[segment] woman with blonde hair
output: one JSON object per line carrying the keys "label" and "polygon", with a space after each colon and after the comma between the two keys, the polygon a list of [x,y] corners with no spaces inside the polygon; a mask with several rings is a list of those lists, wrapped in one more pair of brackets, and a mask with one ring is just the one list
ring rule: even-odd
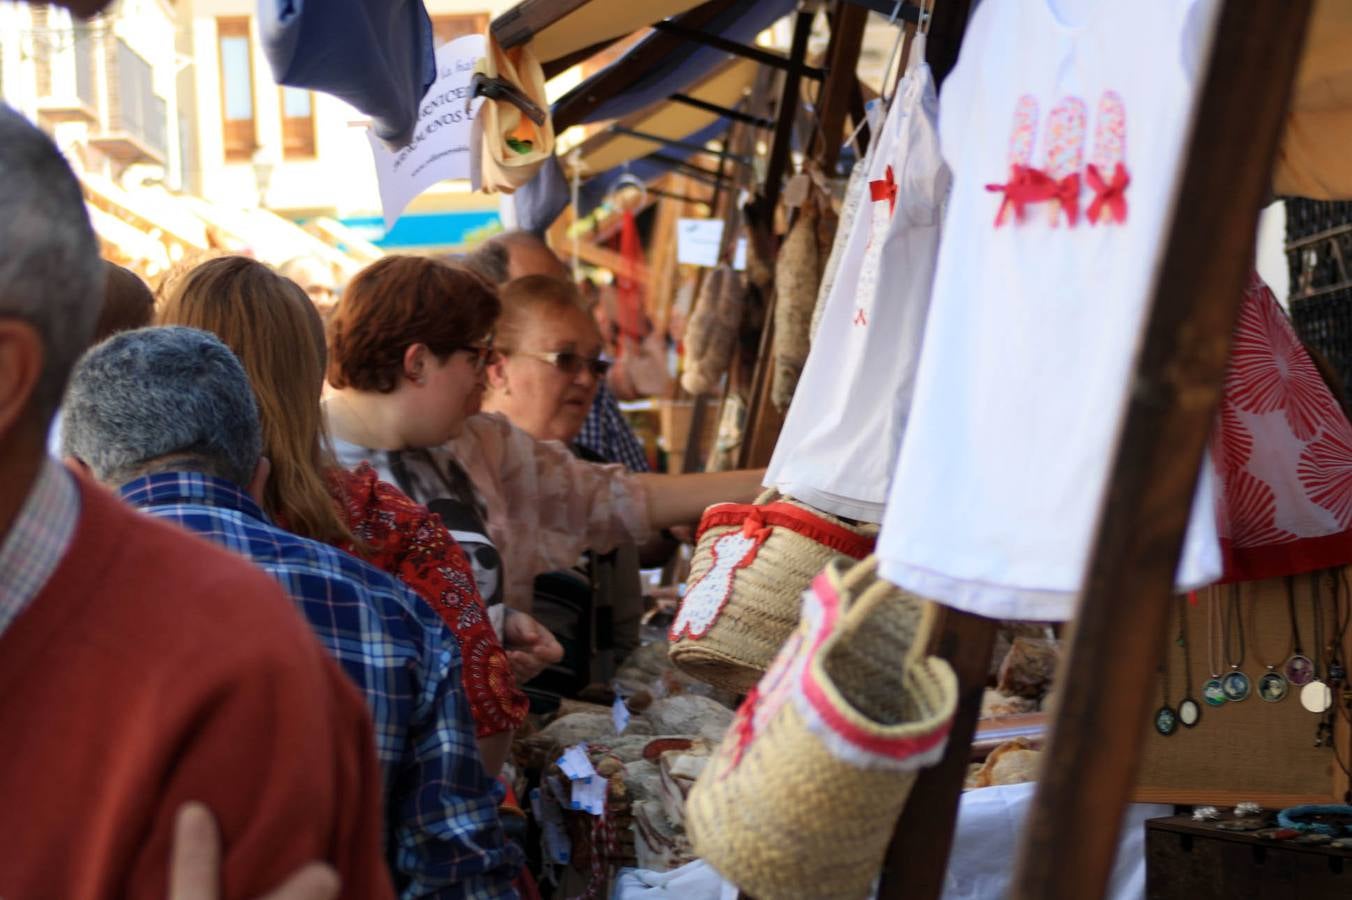
{"label": "woman with blonde hair", "polygon": [[499,414],[478,414],[500,303],[495,289],[468,269],[429,258],[391,255],[367,267],[350,281],[330,323],[328,418],[339,459],[349,465],[368,460],[415,499],[467,523],[480,518],[478,541],[496,563],[490,573],[481,573],[481,586],[501,591],[507,606],[530,611],[535,575],[571,566],[583,550],[608,551],[624,540],[643,545],[660,528],[696,522],[707,505],[724,500],[750,501],[759,491],[761,471],[687,475],[631,474],[619,465],[600,465],[577,460],[561,442],[537,440]]}
{"label": "woman with blonde hair", "polygon": [[[307,297],[297,286],[256,261],[237,256],[209,260],[172,284],[159,309],[159,324],[187,325],[215,333],[236,353],[251,379],[262,422],[265,455],[272,465],[263,500],[264,509],[287,528],[299,534],[341,547],[400,578],[436,610],[461,645],[465,689],[477,726],[486,767],[493,773],[502,764],[511,733],[525,717],[526,700],[514,684],[513,667],[524,678],[534,674],[555,655],[549,646],[530,644],[507,659],[463,553],[438,518],[380,479],[368,465],[350,473],[337,466],[328,443],[320,404],[324,367],[323,325]],[[518,624],[518,631],[544,631],[530,622]]]}

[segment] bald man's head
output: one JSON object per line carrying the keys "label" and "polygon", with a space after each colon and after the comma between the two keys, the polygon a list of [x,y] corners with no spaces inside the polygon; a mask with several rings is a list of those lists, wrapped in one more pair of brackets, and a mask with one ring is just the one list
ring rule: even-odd
{"label": "bald man's head", "polygon": [[571,272],[540,236],[525,231],[511,231],[494,236],[464,258],[463,263],[486,279],[498,285],[529,275],[542,275],[571,280]]}

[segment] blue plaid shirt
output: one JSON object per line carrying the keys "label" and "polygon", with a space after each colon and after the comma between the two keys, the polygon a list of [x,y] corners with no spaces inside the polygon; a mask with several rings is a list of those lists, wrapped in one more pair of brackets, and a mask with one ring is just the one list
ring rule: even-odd
{"label": "blue plaid shirt", "polygon": [[516,898],[510,882],[520,865],[519,850],[506,843],[497,813],[503,789],[486,775],[479,756],[471,714],[461,686],[461,662],[457,644],[435,612],[392,577],[333,547],[276,528],[247,493],[229,482],[198,473],[174,472],[139,477],[120,488],[125,502],[184,527],[251,560],[281,583],[320,639],[364,693],[373,717],[378,755],[384,772],[388,854],[401,897]]}
{"label": "blue plaid shirt", "polygon": [[633,472],[649,472],[650,468],[645,449],[624,417],[617,400],[603,380],[592,405],[575,442],[609,462],[620,463]]}

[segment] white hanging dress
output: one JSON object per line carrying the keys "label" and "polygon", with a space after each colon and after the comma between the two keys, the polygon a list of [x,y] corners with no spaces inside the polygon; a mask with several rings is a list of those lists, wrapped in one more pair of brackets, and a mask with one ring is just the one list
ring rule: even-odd
{"label": "white hanging dress", "polygon": [[832,290],[825,302],[816,335],[767,472],[765,483],[811,506],[839,516],[874,523],[881,523],[889,483],[905,428],[924,331],[940,235],[941,211],[951,179],[939,152],[936,93],[929,67],[920,63],[905,76],[870,155],[869,179]]}
{"label": "white hanging dress", "polygon": [[[881,574],[903,587],[957,608],[997,618],[1060,620],[1070,618],[1084,578],[1127,396],[1128,383],[1187,145],[1199,66],[1214,20],[1216,0],[1140,0],[1130,3],[1076,0],[984,0],[969,23],[960,60],[944,87],[939,127],[943,153],[954,178],[907,433],[898,460],[878,546]],[[1221,572],[1210,469],[1204,466],[1177,580],[1180,589],[1212,582]]]}

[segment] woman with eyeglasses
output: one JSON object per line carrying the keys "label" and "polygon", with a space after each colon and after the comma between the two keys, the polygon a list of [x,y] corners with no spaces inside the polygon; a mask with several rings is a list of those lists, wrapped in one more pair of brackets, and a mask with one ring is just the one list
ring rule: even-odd
{"label": "woman with eyeglasses", "polygon": [[[495,331],[495,353],[487,368],[488,389],[484,400],[484,411],[499,413],[535,439],[561,441],[581,460],[603,462],[598,456],[575,443],[610,363],[602,357],[603,339],[577,288],[571,282],[544,275],[531,275],[511,281],[499,289],[502,308]],[[628,653],[637,648],[643,607],[639,552],[633,541],[623,540],[608,554],[589,553],[570,567],[539,576],[535,581],[532,614],[556,636],[566,652],[562,665],[551,668],[549,676],[531,686],[530,693],[574,694],[592,680],[605,680]]]}
{"label": "woman with eyeglasses", "polygon": [[[157,324],[195,327],[216,334],[237,355],[249,376],[260,411],[266,457],[272,466],[262,505],[280,524],[297,534],[337,546],[401,579],[436,611],[461,646],[464,690],[474,717],[485,768],[495,775],[506,757],[512,734],[525,718],[527,701],[515,682],[532,677],[562,653],[551,637],[539,653],[519,639],[523,632],[544,631],[533,620],[503,623],[504,608],[486,609],[477,591],[471,566],[439,519],[378,477],[368,466],[349,471],[334,465],[320,401],[325,369],[324,329],[317,311],[298,286],[254,260],[230,255],[204,262],[165,287]],[[510,645],[505,653],[499,634]]]}
{"label": "woman with eyeglasses", "polygon": [[[723,500],[748,501],[758,493],[761,471],[689,475],[631,474],[618,465],[597,465],[577,459],[561,442],[539,440],[498,413],[479,413],[501,305],[495,289],[469,270],[447,262],[419,257],[386,257],[363,270],[348,284],[330,324],[328,417],[341,463],[352,466],[366,460],[411,496],[441,514],[472,559],[485,599],[500,597],[510,608],[530,612],[535,575],[572,566],[583,551],[608,552],[624,540],[642,544],[662,528],[696,522],[707,505]],[[541,402],[524,416],[543,438],[561,437],[585,416],[595,385],[597,346],[567,339],[548,345],[525,345],[507,326],[503,374],[515,370],[522,381],[501,385],[503,397],[532,378],[524,364],[540,365],[536,378],[575,368],[573,383],[530,392]]]}

